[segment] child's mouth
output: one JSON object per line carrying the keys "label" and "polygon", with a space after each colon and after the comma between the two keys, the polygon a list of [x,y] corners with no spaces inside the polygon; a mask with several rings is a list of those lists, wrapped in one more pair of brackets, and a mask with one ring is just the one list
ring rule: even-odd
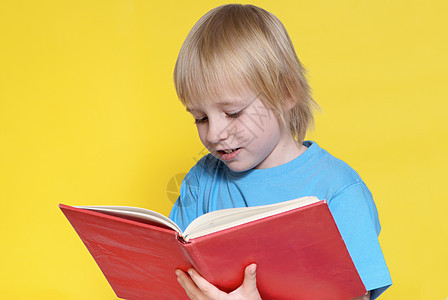
{"label": "child's mouth", "polygon": [[239,153],[241,149],[241,147],[237,147],[239,148],[221,150],[217,150],[217,152],[222,160],[230,160],[235,158]]}

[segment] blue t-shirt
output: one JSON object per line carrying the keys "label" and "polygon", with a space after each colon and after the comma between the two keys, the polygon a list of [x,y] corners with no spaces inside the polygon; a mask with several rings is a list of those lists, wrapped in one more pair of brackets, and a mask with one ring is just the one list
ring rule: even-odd
{"label": "blue t-shirt", "polygon": [[270,204],[307,196],[315,196],[321,199],[326,199],[339,230],[360,276],[367,290],[371,290],[371,299],[375,299],[392,284],[391,279],[378,239],[381,227],[379,222],[377,210],[370,191],[356,172],[344,162],[332,156],[314,142],[307,141],[303,143],[308,149],[296,159],[276,167],[264,169],[253,169],[243,172],[235,172],[230,169],[222,162],[209,154],[200,159],[185,177],[181,185],[180,196],[174,205],[169,217],[178,224],[183,231],[195,218],[205,213],[221,209],[236,207],[245,207]]}

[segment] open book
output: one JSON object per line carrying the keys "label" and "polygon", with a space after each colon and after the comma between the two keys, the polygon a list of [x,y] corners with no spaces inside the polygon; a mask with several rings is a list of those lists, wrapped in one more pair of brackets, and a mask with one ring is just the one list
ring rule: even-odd
{"label": "open book", "polygon": [[125,218],[136,221],[152,224],[156,223],[170,228],[178,232],[179,236],[186,242],[192,239],[219,231],[225,229],[277,214],[313,203],[320,201],[315,197],[305,197],[269,205],[237,208],[224,209],[215,211],[202,215],[194,220],[183,232],[175,222],[161,214],[147,209],[125,206],[75,206],[78,208],[96,211],[111,215]]}
{"label": "open book", "polygon": [[314,197],[306,197],[270,205],[219,210],[201,216],[192,222],[183,232],[173,221],[158,213],[140,208],[116,206],[81,206],[73,207],[63,204],[59,206],[90,252],[118,297],[126,299],[188,299],[177,281],[174,271],[179,268],[185,270],[192,267],[208,280],[222,290],[229,292],[241,285],[244,277],[244,268],[251,263],[257,263],[257,285],[262,299],[350,299],[362,295],[366,292],[325,201],[321,201]]}

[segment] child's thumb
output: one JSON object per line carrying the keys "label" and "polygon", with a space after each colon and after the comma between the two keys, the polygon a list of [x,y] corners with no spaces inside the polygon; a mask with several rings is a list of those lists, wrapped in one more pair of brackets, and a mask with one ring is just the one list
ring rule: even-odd
{"label": "child's thumb", "polygon": [[255,288],[256,290],[256,269],[257,265],[255,264],[251,264],[245,268],[245,274],[243,284],[245,287],[246,288]]}

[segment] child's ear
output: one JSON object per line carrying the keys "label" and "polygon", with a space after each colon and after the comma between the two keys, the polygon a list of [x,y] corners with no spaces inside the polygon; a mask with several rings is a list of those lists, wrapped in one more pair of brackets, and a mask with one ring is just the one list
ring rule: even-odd
{"label": "child's ear", "polygon": [[297,104],[286,87],[287,86],[283,86],[283,93],[285,101],[286,107],[285,112],[289,111]]}
{"label": "child's ear", "polygon": [[291,96],[289,93],[286,96],[285,101],[286,99],[286,111],[290,111],[297,103],[296,102]]}

